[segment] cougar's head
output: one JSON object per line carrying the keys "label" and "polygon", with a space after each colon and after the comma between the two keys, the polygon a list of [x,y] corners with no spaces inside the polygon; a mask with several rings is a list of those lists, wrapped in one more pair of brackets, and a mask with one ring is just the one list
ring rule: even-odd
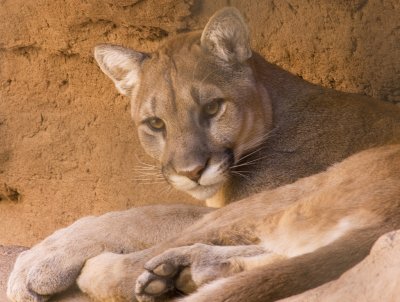
{"label": "cougar's head", "polygon": [[146,54],[118,46],[110,45],[100,45],[95,48],[95,57],[103,72],[113,80],[118,90],[131,98],[131,112],[138,129],[140,141],[146,152],[161,163],[163,175],[175,187],[186,192],[199,199],[211,198],[231,176],[230,169],[240,158],[258,145],[271,126],[271,111],[265,100],[266,94],[257,83],[249,62],[251,55],[248,30],[239,12],[233,8],[227,8],[218,12],[211,18],[203,31],[179,35],[167,41],[154,53]]}

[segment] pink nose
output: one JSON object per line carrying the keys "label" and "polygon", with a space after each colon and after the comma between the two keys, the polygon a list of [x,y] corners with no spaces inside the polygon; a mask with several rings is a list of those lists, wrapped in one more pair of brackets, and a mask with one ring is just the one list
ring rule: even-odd
{"label": "pink nose", "polygon": [[184,176],[196,182],[200,179],[201,175],[205,168],[205,166],[202,166],[200,165],[190,170],[178,171],[177,170],[178,175]]}

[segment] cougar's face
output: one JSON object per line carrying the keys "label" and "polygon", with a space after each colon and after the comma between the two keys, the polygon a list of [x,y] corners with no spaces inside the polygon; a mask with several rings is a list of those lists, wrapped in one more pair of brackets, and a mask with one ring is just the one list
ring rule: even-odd
{"label": "cougar's face", "polygon": [[257,107],[259,97],[250,68],[243,64],[231,65],[215,61],[215,58],[204,56],[199,45],[192,45],[190,53],[176,53],[172,55],[162,51],[152,55],[143,65],[139,83],[132,93],[132,114],[138,129],[140,141],[146,152],[161,163],[163,174],[167,181],[176,188],[186,192],[198,199],[206,199],[212,197],[230,177],[230,170],[242,155],[254,147],[255,137],[265,130],[263,109]]}
{"label": "cougar's face", "polygon": [[199,199],[207,199],[216,194],[233,173],[232,169],[242,156],[256,147],[263,141],[272,124],[272,113],[267,93],[262,86],[256,83],[249,61],[251,57],[250,38],[248,29],[243,18],[236,8],[226,8],[217,12],[210,18],[203,31],[184,34],[168,39],[158,51],[149,55],[116,45],[102,44],[95,47],[94,52],[95,59],[104,73],[112,79],[119,92],[131,98],[132,115],[137,126],[141,143],[148,154],[156,159],[161,163],[163,175],[176,188],[186,192]]}

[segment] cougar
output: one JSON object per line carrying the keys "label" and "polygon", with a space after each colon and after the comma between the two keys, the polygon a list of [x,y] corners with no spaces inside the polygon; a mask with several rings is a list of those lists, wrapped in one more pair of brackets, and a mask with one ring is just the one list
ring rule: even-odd
{"label": "cougar", "polygon": [[298,293],[334,279],[365,257],[374,241],[384,233],[400,227],[400,108],[365,96],[340,92],[314,85],[267,62],[250,48],[249,32],[242,16],[235,8],[224,8],[212,16],[203,31],[180,34],[165,41],[156,52],[148,54],[113,45],[98,45],[93,54],[101,69],[114,83],[119,92],[131,98],[131,112],[144,150],[160,163],[160,172],[172,186],[206,202],[209,207],[198,207],[187,205],[163,205],[143,207],[81,219],[65,229],[59,230],[42,242],[20,255],[9,278],[7,294],[12,301],[45,301],[53,294],[64,291],[76,282],[81,290],[97,301],[168,301],[185,294],[181,301],[272,301]]}

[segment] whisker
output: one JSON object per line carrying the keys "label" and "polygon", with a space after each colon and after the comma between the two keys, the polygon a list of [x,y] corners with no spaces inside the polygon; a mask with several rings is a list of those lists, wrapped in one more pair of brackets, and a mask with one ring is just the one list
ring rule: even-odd
{"label": "whisker", "polygon": [[259,158],[257,158],[255,159],[244,163],[240,165],[235,166],[237,167],[242,166],[249,165],[260,160],[267,158],[269,156],[263,156]]}
{"label": "whisker", "polygon": [[165,179],[164,177],[160,176],[144,175],[135,175],[134,178],[137,179],[153,179],[157,180],[160,179]]}
{"label": "whisker", "polygon": [[163,175],[159,172],[154,171],[156,172],[142,172],[136,171],[135,174],[142,175],[152,175],[157,176],[161,176]]}
{"label": "whisker", "polygon": [[[268,138],[275,132],[279,129],[279,126],[276,126],[276,127],[267,132],[262,134],[261,136],[257,135],[247,142],[248,145],[250,146],[254,145],[254,147],[258,147],[256,146],[262,143]],[[265,130],[260,130],[260,132],[263,132]]]}
{"label": "whisker", "polygon": [[247,173],[251,173],[253,171],[243,170],[235,170],[231,172]]}
{"label": "whisker", "polygon": [[132,180],[139,181],[154,181],[152,180],[157,181],[165,181],[165,179],[163,178],[149,178],[151,177],[147,178],[143,177],[144,178],[132,178]]}
{"label": "whisker", "polygon": [[137,167],[135,168],[134,169],[134,170],[145,171],[156,171],[160,169],[157,167],[151,167],[153,168],[147,167]]}
{"label": "whisker", "polygon": [[146,167],[157,168],[157,167],[158,166],[147,163],[143,162],[136,154],[135,156],[138,162],[142,164],[142,165]]}
{"label": "whisker", "polygon": [[[255,153],[257,152],[256,150],[252,151],[254,149],[259,147],[264,148],[268,147],[267,146],[262,144],[266,141],[266,139],[270,137],[273,132],[276,131],[277,127],[274,128],[266,133],[261,133],[265,131],[263,130],[259,130],[253,138],[246,142],[242,144],[242,148],[240,148],[236,151],[238,151],[241,149],[244,151],[248,150]],[[235,152],[235,157],[240,159],[236,162],[238,163],[245,158],[252,155],[253,154],[247,154],[244,152],[242,153],[246,154],[242,157],[239,157],[239,156],[238,152]]]}
{"label": "whisker", "polygon": [[234,169],[240,167],[247,166],[251,165],[260,160],[267,158],[269,156],[264,156],[257,158],[243,163],[241,164],[235,165],[231,167],[230,168],[230,169]]}
{"label": "whisker", "polygon": [[166,184],[166,182],[164,181],[159,181],[155,182],[139,182],[140,185],[145,185],[156,184],[160,185],[161,184]]}
{"label": "whisker", "polygon": [[136,165],[135,169],[148,170],[155,170],[160,169],[159,167],[155,166],[145,166],[147,165],[139,164],[141,165]]}
{"label": "whisker", "polygon": [[244,166],[248,166],[251,162],[247,162],[240,164],[230,167],[232,169],[233,169]]}
{"label": "whisker", "polygon": [[[230,169],[234,169],[238,167],[241,167],[249,165],[253,163],[262,159],[266,158],[265,156],[248,161],[242,162],[245,159],[257,153],[266,148],[267,148],[267,145],[261,145],[260,147],[242,157],[238,160],[236,165],[231,166]],[[256,146],[262,144],[265,140],[266,139],[272,135],[279,127],[275,127],[275,128],[262,135],[261,137],[256,137],[255,139],[251,140],[250,139],[250,143],[254,143]],[[247,146],[243,149],[247,149],[250,145],[248,141],[246,144]]]}
{"label": "whisker", "polygon": [[152,172],[157,172],[161,173],[161,169],[154,169],[156,168],[152,169],[140,169],[136,168],[132,170],[140,172],[147,172],[145,173]]}
{"label": "whisker", "polygon": [[[263,133],[261,136],[257,135],[246,143],[250,148],[255,147],[256,147],[262,143],[268,138],[269,138],[271,134],[275,129],[271,129],[273,130],[266,132],[268,133]],[[263,132],[262,130],[261,132]]]}
{"label": "whisker", "polygon": [[157,166],[149,164],[142,162],[139,163],[141,164],[143,168],[147,168],[145,167],[150,168],[157,168]]}
{"label": "whisker", "polygon": [[258,152],[259,151],[260,151],[265,148],[267,147],[265,146],[261,146],[261,147],[244,156],[239,159],[238,162],[238,163],[244,159]]}
{"label": "whisker", "polygon": [[139,176],[135,176],[137,177],[133,177],[132,179],[137,180],[162,180],[166,178],[163,177],[157,177],[145,176],[141,177]]}
{"label": "whisker", "polygon": [[249,180],[251,179],[247,176],[239,172],[233,171],[230,172],[237,175],[238,175],[248,180]]}

